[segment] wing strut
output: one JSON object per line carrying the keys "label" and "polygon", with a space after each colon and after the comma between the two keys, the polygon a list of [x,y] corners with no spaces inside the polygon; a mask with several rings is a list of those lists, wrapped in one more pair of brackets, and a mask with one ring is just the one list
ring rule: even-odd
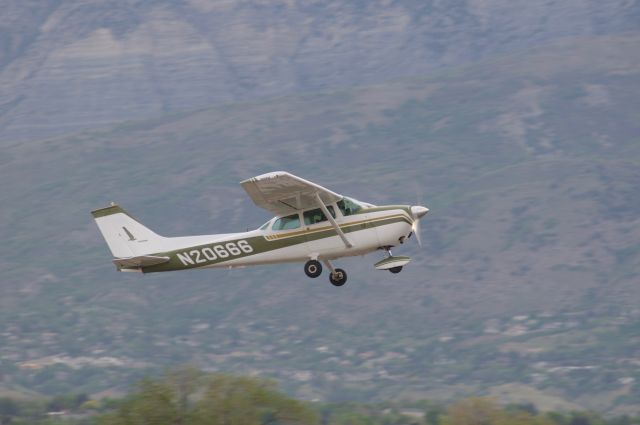
{"label": "wing strut", "polygon": [[317,191],[315,193],[315,197],[317,202],[324,214],[330,222],[344,243],[347,248],[352,248],[353,246],[347,238],[344,233],[335,220],[328,210]]}

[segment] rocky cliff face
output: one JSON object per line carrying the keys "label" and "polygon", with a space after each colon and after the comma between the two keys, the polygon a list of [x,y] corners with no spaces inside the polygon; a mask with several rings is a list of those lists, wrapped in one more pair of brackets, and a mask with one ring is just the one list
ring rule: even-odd
{"label": "rocky cliff face", "polygon": [[[561,2],[508,1],[259,3],[186,1],[2,1],[0,12],[0,234],[0,388],[26,388],[47,393],[96,392],[123,386],[156,368],[185,363],[236,373],[258,373],[278,379],[300,397],[333,400],[457,397],[464,394],[512,395],[513,402],[561,399],[566,407],[636,414],[640,403],[639,346],[640,182],[640,48],[638,2],[568,0]],[[424,249],[411,241],[393,252],[414,257],[399,277],[373,270],[374,257],[339,260],[350,275],[348,285],[337,292],[324,278],[311,283],[298,264],[236,270],[153,275],[116,274],[108,250],[87,211],[117,200],[151,228],[169,236],[242,230],[264,223],[268,213],[253,206],[236,183],[260,172],[285,169],[342,193],[377,204],[422,201],[432,209],[423,227]],[[94,127],[124,120],[130,121],[99,130]],[[94,126],[80,134],[60,134]]]}
{"label": "rocky cliff face", "polygon": [[626,0],[580,0],[540,2],[503,0],[359,1],[247,1],[168,0],[149,2],[137,0],[53,0],[39,1],[5,0],[0,25],[0,141],[6,143],[59,134],[128,119],[142,118],[244,99],[287,94],[379,81],[424,73],[442,66],[461,64],[501,52],[524,48],[556,38],[635,31],[640,27],[640,3]]}

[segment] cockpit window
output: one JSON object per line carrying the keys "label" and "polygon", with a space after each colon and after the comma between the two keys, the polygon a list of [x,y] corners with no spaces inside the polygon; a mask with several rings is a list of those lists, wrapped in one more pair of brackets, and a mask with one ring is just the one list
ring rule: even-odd
{"label": "cockpit window", "polygon": [[271,221],[271,220],[267,222],[262,225],[259,229],[260,230],[266,230],[268,227]]}
{"label": "cockpit window", "polygon": [[356,200],[346,197],[342,197],[344,198],[336,203],[338,207],[344,216],[348,216],[354,214],[363,208]]}
{"label": "cockpit window", "polygon": [[[305,225],[310,225],[328,220],[325,215],[319,207],[318,209],[310,210],[303,213]],[[335,212],[333,206],[327,206],[327,208],[333,217],[335,218]]]}
{"label": "cockpit window", "polygon": [[272,226],[272,230],[284,230],[295,229],[300,227],[300,220],[298,214],[293,214],[293,215],[282,217],[276,220]]}

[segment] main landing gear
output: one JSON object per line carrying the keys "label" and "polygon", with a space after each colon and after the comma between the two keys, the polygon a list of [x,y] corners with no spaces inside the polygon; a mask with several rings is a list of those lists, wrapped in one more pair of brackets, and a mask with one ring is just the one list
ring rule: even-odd
{"label": "main landing gear", "polygon": [[[330,282],[335,286],[343,286],[347,280],[347,276],[346,272],[342,269],[338,268],[334,268],[331,263],[327,260],[323,260],[323,262],[331,271],[329,278]],[[306,275],[311,278],[315,278],[319,276],[322,272],[322,265],[319,261],[311,259],[305,263],[304,270]]]}
{"label": "main landing gear", "polygon": [[330,282],[335,286],[342,286],[346,283],[347,279],[347,275],[345,271],[343,269],[337,268],[330,275]]}
{"label": "main landing gear", "polygon": [[304,269],[304,271],[307,276],[311,278],[315,278],[319,277],[322,272],[322,266],[320,262],[316,260],[310,260],[305,264]]}

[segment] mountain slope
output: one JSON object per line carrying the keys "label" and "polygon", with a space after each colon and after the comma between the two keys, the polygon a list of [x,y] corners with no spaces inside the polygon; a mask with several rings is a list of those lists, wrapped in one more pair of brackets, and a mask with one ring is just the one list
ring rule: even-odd
{"label": "mountain slope", "polygon": [[0,29],[0,140],[5,144],[57,135],[127,119],[148,118],[156,115],[269,96],[293,94],[382,81],[420,74],[446,66],[456,66],[503,52],[526,49],[566,37],[618,34],[638,30],[640,7],[637,2],[582,0],[539,2],[504,0],[409,1],[327,2],[302,1],[236,2],[162,0],[151,2],[135,0],[51,0],[40,1],[4,0]]}
{"label": "mountain slope", "polygon": [[[287,389],[307,398],[364,399],[395,397],[448,397],[512,387],[559,398],[584,407],[618,413],[636,409],[640,401],[638,362],[640,239],[638,191],[640,58],[635,35],[576,38],[432,76],[352,89],[226,105],[7,147],[0,163],[2,190],[0,269],[2,280],[0,352],[3,383],[48,392],[71,390],[95,391],[122,385],[154,368],[188,361],[206,369],[269,375],[283,381]],[[174,235],[232,231],[260,225],[269,216],[254,207],[236,183],[248,176],[283,168],[342,193],[378,204],[423,200],[432,210],[423,225],[424,250],[411,243],[396,250],[415,259],[398,277],[372,270],[375,256],[339,261],[349,271],[349,283],[338,291],[326,282],[306,279],[299,265],[144,276],[117,274],[88,211],[115,200],[160,234]]]}

